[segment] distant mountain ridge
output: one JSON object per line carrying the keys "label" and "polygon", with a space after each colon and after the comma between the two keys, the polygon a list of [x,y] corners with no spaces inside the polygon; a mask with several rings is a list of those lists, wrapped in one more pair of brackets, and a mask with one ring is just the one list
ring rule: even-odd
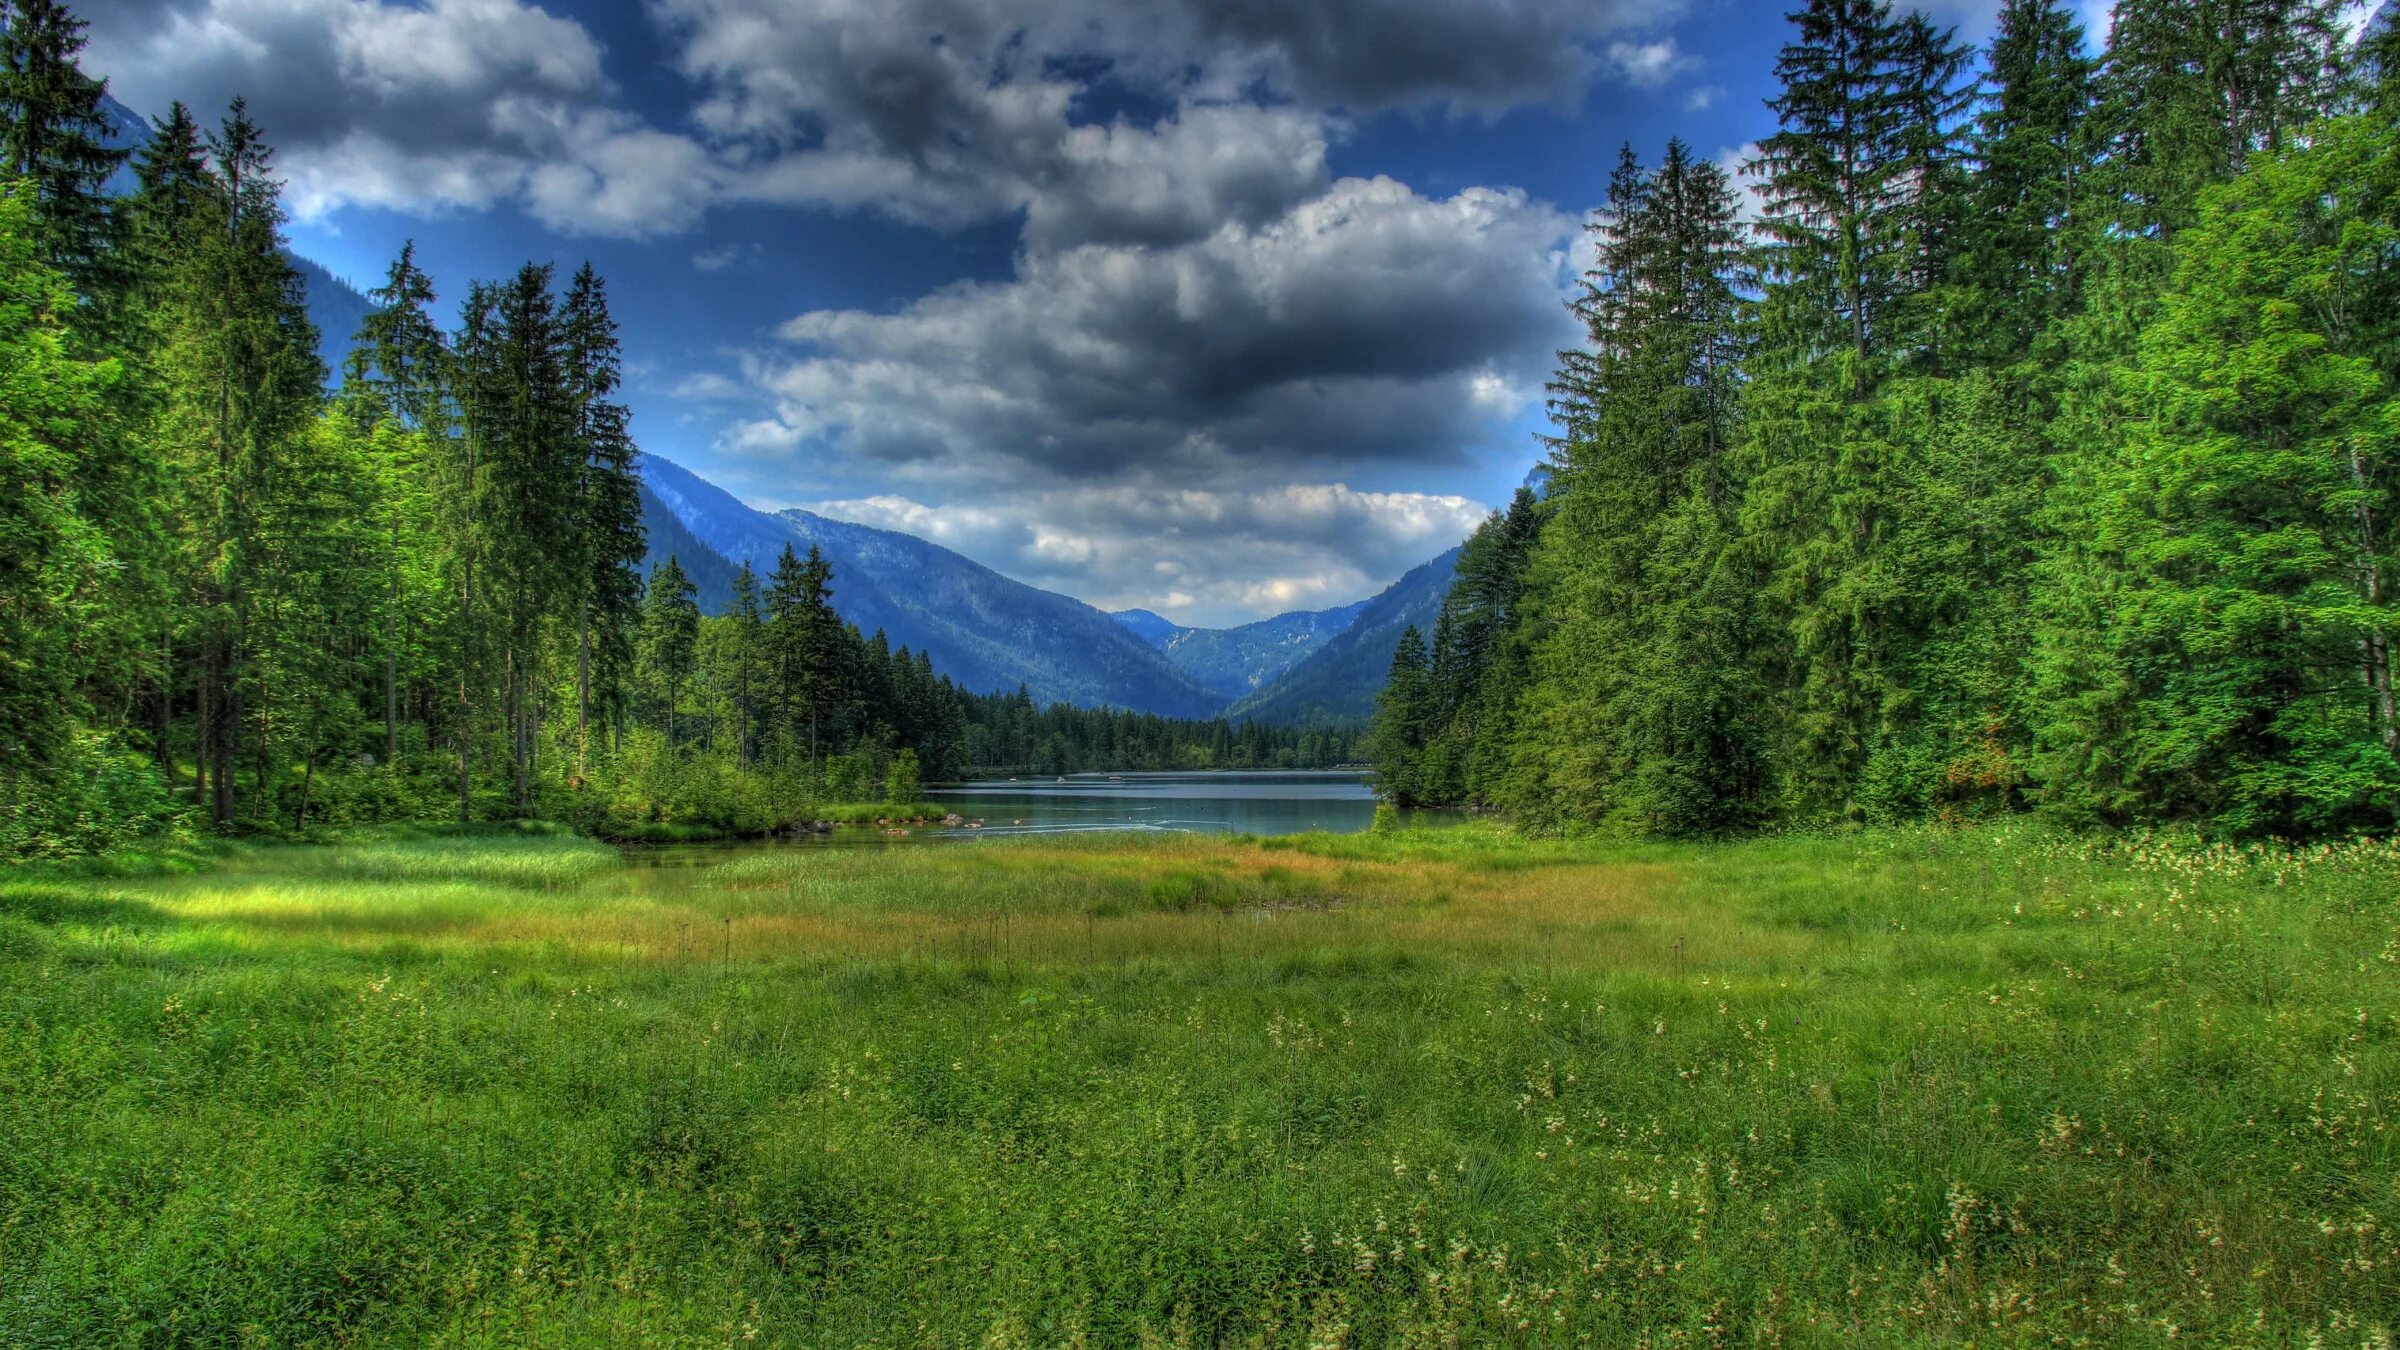
{"label": "distant mountain ridge", "polygon": [[1183,627],[1146,610],[1127,610],[1112,616],[1203,686],[1229,699],[1243,698],[1272,682],[1347,629],[1369,602],[1362,601],[1330,610],[1293,612],[1227,629]]}
{"label": "distant mountain ridge", "polygon": [[1371,715],[1400,635],[1411,623],[1430,633],[1462,551],[1456,547],[1411,571],[1378,595],[1350,606],[1288,614],[1229,629],[1190,629],[1144,609],[1110,615],[1073,598],[1031,587],[915,536],[829,519],[803,510],[760,512],[670,460],[646,454],[639,462],[649,567],[672,553],[693,581],[704,610],[723,613],[740,563],[747,560],[764,583],[784,547],[819,546],[834,566],[833,607],[865,633],[881,629],[893,645],[928,652],[937,669],[974,693],[1028,689],[1038,702],[1114,707],[1182,718],[1217,717],[1290,725],[1355,723]]}
{"label": "distant mountain ridge", "polygon": [[[724,576],[723,593],[730,594],[730,569],[747,560],[764,583],[786,544],[803,553],[814,543],[833,565],[833,605],[843,618],[869,633],[881,628],[892,644],[928,653],[937,669],[973,693],[1006,692],[1024,685],[1038,701],[1125,708],[1184,718],[1210,718],[1223,708],[1225,699],[1203,688],[1107,614],[1072,598],[1025,585],[915,536],[834,520],[798,509],[772,514],[756,510],[669,460],[645,454],[639,464],[646,487],[646,521],[653,530],[652,557],[675,551],[686,571]],[[687,560],[680,550],[695,544],[715,555],[720,566]],[[720,583],[701,581],[703,598]]]}
{"label": "distant mountain ridge", "polygon": [[1115,612],[1112,617],[1125,626],[1143,641],[1155,647],[1162,647],[1169,639],[1186,630],[1180,625],[1150,611],[1138,608]]}
{"label": "distant mountain ridge", "polygon": [[1429,634],[1448,594],[1463,544],[1414,569],[1360,607],[1352,623],[1272,683],[1233,703],[1225,716],[1294,726],[1359,721],[1371,716],[1402,633],[1412,625]]}

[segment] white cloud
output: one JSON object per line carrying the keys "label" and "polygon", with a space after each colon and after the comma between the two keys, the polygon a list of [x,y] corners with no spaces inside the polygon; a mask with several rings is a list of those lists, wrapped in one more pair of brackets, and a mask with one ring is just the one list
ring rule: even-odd
{"label": "white cloud", "polygon": [[1763,213],[1765,180],[1762,173],[1755,168],[1762,150],[1757,141],[1721,150],[1715,158],[1716,165],[1725,174],[1736,190],[1738,218],[1746,224],[1755,223]]}
{"label": "white cloud", "polygon": [[675,382],[670,390],[671,396],[679,400],[701,402],[720,402],[736,400],[748,396],[748,387],[720,373],[707,371],[691,374]]}
{"label": "white cloud", "polygon": [[1332,607],[1367,597],[1405,570],[1463,539],[1487,514],[1484,506],[1457,496],[1360,492],[1339,484],[1303,484],[1242,491],[1164,489],[1141,485],[1065,488],[1007,494],[971,505],[935,506],[894,494],[810,504],[823,515],[926,537],[1033,584],[1078,596],[1104,609],[1146,608],[1172,614],[1180,622],[1227,626],[1295,609]]}
{"label": "white cloud", "polygon": [[549,224],[598,233],[643,233],[685,225],[693,216],[662,185],[690,185],[695,149],[604,109],[609,95],[598,44],[580,24],[516,0],[426,0],[422,5],[359,0],[206,0],[164,7],[132,0],[98,0],[89,6],[91,68],[109,77],[117,96],[155,113],[180,99],[206,119],[240,95],[269,135],[293,210],[307,218],[353,203],[406,209],[481,208],[521,194]]}
{"label": "white cloud", "polygon": [[1646,42],[1611,41],[1604,51],[1613,74],[1639,88],[1653,90],[1660,88],[1696,63],[1680,53],[1671,38]]}

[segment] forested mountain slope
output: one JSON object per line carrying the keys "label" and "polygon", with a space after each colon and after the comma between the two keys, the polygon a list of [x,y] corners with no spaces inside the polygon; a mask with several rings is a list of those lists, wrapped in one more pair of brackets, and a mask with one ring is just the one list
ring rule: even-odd
{"label": "forested mountain slope", "polygon": [[1227,717],[1285,724],[1301,724],[1356,720],[1371,715],[1402,633],[1411,625],[1430,631],[1447,593],[1462,549],[1455,548],[1412,570],[1380,594],[1361,604],[1351,625],[1278,679],[1228,708]]}
{"label": "forested mountain slope", "polygon": [[1266,686],[1351,627],[1368,602],[1363,601],[1323,611],[1295,611],[1231,628],[1217,629],[1179,626],[1146,610],[1124,611],[1112,616],[1201,685],[1229,699],[1240,699]]}
{"label": "forested mountain slope", "polygon": [[1015,581],[947,549],[910,535],[842,522],[797,509],[774,514],[757,511],[670,461],[644,455],[642,477],[661,508],[688,536],[735,565],[746,561],[764,577],[787,544],[803,553],[814,543],[833,565],[833,604],[845,619],[867,632],[883,629],[893,646],[929,653],[937,669],[971,692],[1010,691],[1023,684],[1039,702],[1061,701],[1087,707],[1110,706],[1180,717],[1207,717],[1221,710],[1224,700],[1200,686],[1110,616],[1079,601]]}

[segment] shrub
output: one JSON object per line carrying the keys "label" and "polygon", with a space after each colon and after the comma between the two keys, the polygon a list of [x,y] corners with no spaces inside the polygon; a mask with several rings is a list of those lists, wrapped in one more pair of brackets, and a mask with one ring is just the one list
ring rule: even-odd
{"label": "shrub", "polygon": [[20,858],[73,856],[94,853],[137,840],[181,834],[187,817],[154,762],[97,732],[78,731],[54,764],[40,772],[19,773],[0,765],[0,856]]}

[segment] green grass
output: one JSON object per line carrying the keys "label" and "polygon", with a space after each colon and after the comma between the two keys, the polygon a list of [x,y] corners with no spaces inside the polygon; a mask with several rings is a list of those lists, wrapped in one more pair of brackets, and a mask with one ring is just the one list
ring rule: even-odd
{"label": "green grass", "polygon": [[1527,842],[1475,826],[1269,841],[1147,835],[867,850],[745,849],[712,866],[643,867],[572,836],[390,832],[334,848],[255,847],[0,873],[0,1346],[1232,1345],[2388,1346],[2400,1305],[2400,852],[2373,845],[2290,854],[2064,840],[2019,829],[1774,839],[1714,848]]}
{"label": "green grass", "polygon": [[914,821],[939,821],[955,809],[929,800],[910,803],[875,801],[859,803],[819,803],[803,813],[806,819],[844,825],[896,824]]}

